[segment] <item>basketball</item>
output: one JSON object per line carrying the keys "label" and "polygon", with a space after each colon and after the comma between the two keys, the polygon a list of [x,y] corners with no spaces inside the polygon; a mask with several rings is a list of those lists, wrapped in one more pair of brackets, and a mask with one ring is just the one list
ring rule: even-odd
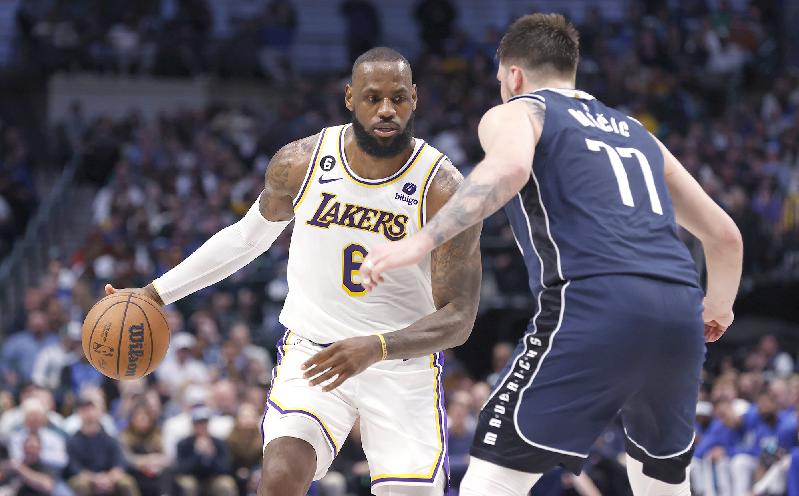
{"label": "basketball", "polygon": [[99,371],[110,378],[121,380],[134,380],[145,376],[154,370],[165,357],[170,341],[170,332],[166,318],[160,307],[149,298],[129,292],[119,292],[105,297],[95,304],[86,316],[82,328],[82,345],[83,351],[89,362]]}

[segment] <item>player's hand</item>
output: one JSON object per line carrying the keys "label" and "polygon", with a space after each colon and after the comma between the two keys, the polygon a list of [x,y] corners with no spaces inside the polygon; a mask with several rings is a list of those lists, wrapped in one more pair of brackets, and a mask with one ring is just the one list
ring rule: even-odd
{"label": "player's hand", "polygon": [[704,310],[703,314],[704,326],[704,336],[707,342],[714,342],[718,340],[732,323],[734,319],[734,315],[731,307],[725,307],[725,305],[718,305],[707,298],[704,299]]}
{"label": "player's hand", "polygon": [[132,288],[116,289],[110,284],[106,284],[104,288],[106,295],[112,295],[110,294],[130,292],[149,298],[161,306],[164,306],[163,302],[154,287],[150,284],[142,288]]}
{"label": "player's hand", "polygon": [[426,255],[430,253],[434,247],[432,241],[427,236],[415,235],[405,239],[377,246],[370,250],[360,269],[363,286],[369,291],[373,290],[378,284],[383,282],[382,274],[387,271],[420,263]]}
{"label": "player's hand", "polygon": [[326,392],[331,391],[341,385],[345,380],[362,372],[371,365],[379,361],[382,357],[382,347],[378,336],[360,336],[342,340],[332,344],[314,355],[301,366],[305,371],[304,376],[312,387],[333,379],[335,380],[325,386],[321,389]]}

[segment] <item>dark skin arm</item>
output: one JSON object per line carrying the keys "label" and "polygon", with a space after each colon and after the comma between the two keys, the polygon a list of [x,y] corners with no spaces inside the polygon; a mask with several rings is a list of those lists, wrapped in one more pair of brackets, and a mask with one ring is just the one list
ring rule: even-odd
{"label": "dark skin arm", "polygon": [[363,286],[370,291],[381,283],[383,272],[418,263],[427,254],[464,230],[481,221],[499,209],[515,196],[530,179],[535,150],[543,125],[545,109],[542,103],[517,100],[492,108],[482,117],[478,130],[480,141],[486,155],[465,180],[463,184],[432,221],[426,224],[420,232],[394,243],[379,245],[369,252],[361,267]]}
{"label": "dark skin arm", "polygon": [[[265,186],[259,198],[261,214],[269,221],[288,221],[294,217],[293,202],[301,187],[319,135],[314,135],[288,144],[281,148],[271,159],[265,175]],[[110,283],[105,286],[106,294],[110,295],[118,291],[125,292],[130,291],[148,297],[163,307],[163,302],[154,286],[152,282],[143,288],[132,288],[117,290]]]}
{"label": "dark skin arm", "polygon": [[[463,344],[471,332],[477,312],[481,279],[481,260],[479,248],[479,240],[482,223],[478,223],[434,250],[431,255],[431,276],[433,297],[437,310],[406,328],[384,334],[387,351],[387,359],[404,359],[418,357]],[[341,385],[345,380],[358,374],[382,358],[381,342],[377,336],[359,336],[336,342],[315,355],[304,364],[306,378],[312,378],[310,385],[320,384],[336,377],[333,381],[324,387],[322,391],[330,391]],[[432,219],[463,182],[463,177],[450,162],[446,160],[435,177],[427,197],[428,218]]]}

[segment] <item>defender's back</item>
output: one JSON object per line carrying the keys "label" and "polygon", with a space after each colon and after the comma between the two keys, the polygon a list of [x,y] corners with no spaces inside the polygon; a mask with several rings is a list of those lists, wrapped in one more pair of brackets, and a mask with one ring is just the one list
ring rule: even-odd
{"label": "defender's back", "polygon": [[544,102],[546,109],[542,133],[536,148],[531,179],[514,199],[505,206],[517,241],[528,268],[531,288],[535,294],[543,288],[570,280],[608,274],[636,275],[696,286],[698,282],[695,267],[687,249],[677,235],[674,213],[664,176],[663,157],[657,143],[640,123],[580,90],[543,89],[511,99]]}

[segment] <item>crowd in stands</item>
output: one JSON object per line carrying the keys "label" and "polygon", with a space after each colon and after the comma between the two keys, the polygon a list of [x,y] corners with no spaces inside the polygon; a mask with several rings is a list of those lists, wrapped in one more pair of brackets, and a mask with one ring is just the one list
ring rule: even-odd
{"label": "crowd in stands", "polygon": [[33,173],[28,141],[20,129],[6,122],[0,117],[0,261],[10,253],[15,240],[23,233],[34,212],[37,201],[37,192]]}
{"label": "crowd in stands", "polygon": [[[345,76],[296,81],[268,113],[224,106],[165,113],[150,121],[135,112],[123,119],[85,118],[77,105],[62,129],[83,155],[82,180],[97,185],[90,236],[75,253],[54,260],[38,286],[30,288],[0,351],[0,442],[7,454],[0,466],[0,486],[14,494],[255,494],[261,455],[259,425],[281,328],[276,318],[287,290],[285,273],[290,232],[285,232],[270,250],[236,275],[165,309],[173,335],[169,355],[155,372],[139,382],[105,380],[82,356],[79,324],[108,281],[119,287],[142,286],[175,265],[214,233],[242,216],[260,193],[269,157],[285,143],[351,119],[340,102]],[[799,76],[780,64],[782,49],[774,2],[753,0],[745,10],[732,10],[724,1],[713,11],[697,0],[672,11],[657,2],[633,3],[624,22],[608,22],[599,8],[590,8],[580,29],[583,49],[578,86],[610,104],[622,107],[657,135],[740,225],[746,246],[745,275],[752,285],[774,273],[786,274],[799,267]],[[732,351],[706,370],[699,405],[692,477],[694,494],[706,496],[771,495],[799,496],[799,456],[797,436],[798,377],[793,355],[768,335],[755,346]],[[109,62],[110,40],[169,36],[172,53],[151,55],[153,68],[161,57],[183,73],[204,70],[195,48],[215,22],[199,0],[122,3],[130,8],[87,9],[96,2],[31,2],[19,15],[30,25],[28,50],[43,50],[42,64],[76,63],[91,70]],[[475,129],[483,112],[498,100],[494,55],[501,27],[474,40],[457,28],[457,2],[430,0],[418,8],[450,12],[424,39],[425,48],[413,65],[420,100],[414,133],[442,149],[465,174],[482,157]],[[477,414],[514,345],[501,340],[493,348],[489,375],[457,351],[448,351],[444,376],[453,488],[464,475]],[[622,426],[614,424],[598,439],[580,478],[556,471],[541,480],[533,494],[630,495],[624,467]],[[484,225],[484,307],[502,307],[520,299],[531,310],[524,271],[503,215],[496,215]],[[325,480],[311,488],[314,495],[369,494],[369,475],[356,427]],[[257,22],[279,24],[267,38],[274,42],[264,60],[278,68],[272,78],[293,78],[283,60],[295,14],[290,2],[278,1]],[[24,167],[6,157],[24,156],[7,130],[0,145],[0,201],[5,174],[24,182]],[[513,341],[522,329],[478,329]],[[70,36],[93,40],[88,51],[74,50]],[[352,1],[354,12],[365,16],[364,1]],[[67,14],[78,25],[58,26]],[[176,29],[157,29],[168,18]],[[144,63],[144,48],[131,64]]]}

